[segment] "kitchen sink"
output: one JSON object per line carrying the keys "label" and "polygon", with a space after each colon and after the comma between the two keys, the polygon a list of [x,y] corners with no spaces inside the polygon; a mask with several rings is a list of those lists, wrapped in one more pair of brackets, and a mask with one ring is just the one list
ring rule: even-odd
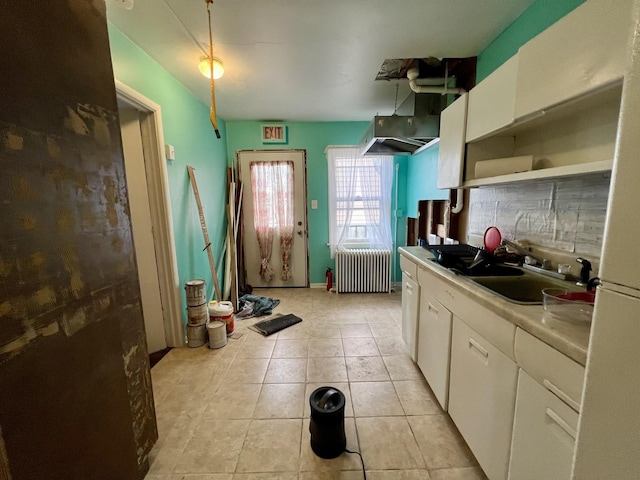
{"label": "kitchen sink", "polygon": [[487,265],[467,271],[466,275],[473,277],[505,277],[520,276],[524,275],[525,271],[521,268],[503,265]]}
{"label": "kitchen sink", "polygon": [[546,288],[562,288],[571,291],[579,291],[582,289],[574,283],[576,282],[557,279],[533,272],[523,270],[522,276],[509,276],[465,277],[483,288],[490,291],[511,302],[521,304],[529,304],[534,305],[543,303],[542,290]]}

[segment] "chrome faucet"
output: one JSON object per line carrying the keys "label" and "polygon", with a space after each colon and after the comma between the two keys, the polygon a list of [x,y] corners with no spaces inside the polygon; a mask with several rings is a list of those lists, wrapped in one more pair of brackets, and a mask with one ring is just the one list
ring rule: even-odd
{"label": "chrome faucet", "polygon": [[525,263],[529,265],[534,265],[539,264],[541,268],[546,270],[550,268],[551,264],[550,260],[535,256],[526,248],[513,241],[507,239],[503,239],[501,243],[502,246],[507,246],[514,250],[519,254],[525,256]]}
{"label": "chrome faucet", "polygon": [[[588,286],[590,278],[590,273],[592,270],[592,266],[590,262],[582,257],[576,258],[576,262],[582,264],[580,275],[580,279],[577,283],[577,285],[582,286]],[[588,288],[589,291],[592,288]]]}

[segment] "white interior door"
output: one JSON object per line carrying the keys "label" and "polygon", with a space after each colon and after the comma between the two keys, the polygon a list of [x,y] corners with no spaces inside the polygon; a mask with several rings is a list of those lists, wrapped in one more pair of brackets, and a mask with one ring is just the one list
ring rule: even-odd
{"label": "white interior door", "polygon": [[[241,179],[243,183],[243,223],[244,231],[243,238],[247,283],[255,287],[308,287],[307,230],[306,207],[306,156],[304,150],[270,150],[268,151],[238,151],[238,161]],[[270,262],[274,273],[272,279],[267,281],[260,276],[261,256],[254,221],[253,193],[250,168],[251,164],[256,162],[292,162],[294,179],[294,203],[293,207],[294,221],[293,239],[290,263],[291,277],[287,280],[282,280],[280,274],[282,266],[279,237],[277,230],[274,234]]]}
{"label": "white interior door", "polygon": [[141,292],[141,296],[148,351],[152,353],[166,348],[166,343],[158,273],[153,234],[150,208],[140,125],[140,113],[134,109],[120,109],[119,112],[127,183],[134,245]]}

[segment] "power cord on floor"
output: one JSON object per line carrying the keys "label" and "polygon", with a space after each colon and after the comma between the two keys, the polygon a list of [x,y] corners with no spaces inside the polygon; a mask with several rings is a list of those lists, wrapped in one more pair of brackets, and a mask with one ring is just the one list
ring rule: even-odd
{"label": "power cord on floor", "polygon": [[366,472],[363,458],[360,452],[355,451],[351,451],[347,449],[345,449],[345,452],[352,454],[357,454],[360,458],[362,466],[363,476],[364,480],[366,480]]}

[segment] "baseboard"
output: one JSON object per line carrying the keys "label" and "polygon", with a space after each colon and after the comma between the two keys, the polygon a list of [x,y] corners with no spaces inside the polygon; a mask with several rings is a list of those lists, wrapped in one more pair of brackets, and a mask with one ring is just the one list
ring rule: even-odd
{"label": "baseboard", "polygon": [[[391,291],[393,292],[397,292],[401,291],[401,283],[399,282],[392,282],[391,287]],[[326,289],[326,284],[324,283],[310,283],[310,288],[319,288]],[[330,292],[335,293],[335,285],[330,291]]]}

